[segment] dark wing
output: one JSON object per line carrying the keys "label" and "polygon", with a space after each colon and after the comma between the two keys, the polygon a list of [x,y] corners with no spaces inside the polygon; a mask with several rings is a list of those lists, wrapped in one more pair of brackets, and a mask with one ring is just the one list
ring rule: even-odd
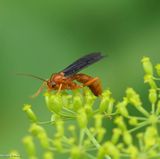
{"label": "dark wing", "polygon": [[99,52],[94,52],[96,53],[91,53],[82,57],[74,62],[63,70],[60,72],[63,72],[65,76],[70,76],[78,72],[92,64],[100,60],[104,57],[106,57]]}

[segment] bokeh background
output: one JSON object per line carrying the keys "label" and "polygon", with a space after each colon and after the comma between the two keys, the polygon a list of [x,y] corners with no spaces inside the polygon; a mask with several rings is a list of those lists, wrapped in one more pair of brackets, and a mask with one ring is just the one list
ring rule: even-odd
{"label": "bokeh background", "polygon": [[93,76],[100,76],[104,88],[110,88],[113,94],[116,99],[121,99],[124,94],[125,89],[130,86],[134,87],[142,96],[145,96],[146,87],[143,83],[143,72],[140,61],[143,56],[149,56],[154,64],[160,62],[160,1],[156,0],[112,0],[83,0],[79,1],[69,0],[29,0],[25,1],[17,0],[1,0],[0,3],[0,154],[7,154],[10,150],[15,149],[19,150],[24,159],[26,158],[21,141],[22,137],[27,134],[29,123],[25,115],[22,111],[23,104],[28,103],[33,105],[33,109],[40,115],[42,120],[47,120],[48,114],[42,94],[33,100],[29,98],[38,88],[41,84],[41,81],[25,77],[16,76],[17,72],[31,73],[48,79],[52,73],[59,71],[78,58],[88,53],[96,51],[100,51],[104,54],[109,55],[104,60],[84,70],[83,72]]}

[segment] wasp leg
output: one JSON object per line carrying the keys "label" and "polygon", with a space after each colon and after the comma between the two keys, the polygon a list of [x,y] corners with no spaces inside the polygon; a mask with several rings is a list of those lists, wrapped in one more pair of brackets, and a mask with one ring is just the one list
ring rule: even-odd
{"label": "wasp leg", "polygon": [[62,86],[62,85],[61,83],[56,94],[59,94],[61,90]]}
{"label": "wasp leg", "polygon": [[35,98],[36,97],[41,93],[43,89],[46,85],[46,82],[43,82],[43,83],[35,94],[32,95],[31,98]]}
{"label": "wasp leg", "polygon": [[82,86],[88,86],[94,83],[94,82],[99,80],[99,78],[97,77],[94,78],[83,84],[85,85]]}

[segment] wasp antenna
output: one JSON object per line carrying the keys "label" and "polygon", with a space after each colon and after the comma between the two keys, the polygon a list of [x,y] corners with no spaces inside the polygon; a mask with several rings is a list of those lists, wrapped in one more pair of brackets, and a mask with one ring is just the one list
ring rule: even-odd
{"label": "wasp antenna", "polygon": [[47,82],[48,81],[42,78],[31,74],[23,73],[16,73],[16,75],[25,76],[31,77],[36,79],[40,79],[39,80]]}

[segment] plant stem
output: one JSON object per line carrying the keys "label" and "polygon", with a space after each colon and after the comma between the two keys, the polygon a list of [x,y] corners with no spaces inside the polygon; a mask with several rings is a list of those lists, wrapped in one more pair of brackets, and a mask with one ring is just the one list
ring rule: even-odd
{"label": "plant stem", "polygon": [[81,129],[80,136],[79,145],[80,147],[83,143],[84,136],[85,134],[85,130],[83,129]]}
{"label": "plant stem", "polygon": [[[90,132],[88,128],[85,128],[85,132],[87,135],[89,139],[90,139],[97,149],[99,149],[101,146],[95,138]],[[107,155],[105,155],[105,159],[111,159],[111,157]]]}
{"label": "plant stem", "polygon": [[148,124],[147,123],[146,121],[141,123],[136,127],[134,128],[129,130],[130,133]]}

